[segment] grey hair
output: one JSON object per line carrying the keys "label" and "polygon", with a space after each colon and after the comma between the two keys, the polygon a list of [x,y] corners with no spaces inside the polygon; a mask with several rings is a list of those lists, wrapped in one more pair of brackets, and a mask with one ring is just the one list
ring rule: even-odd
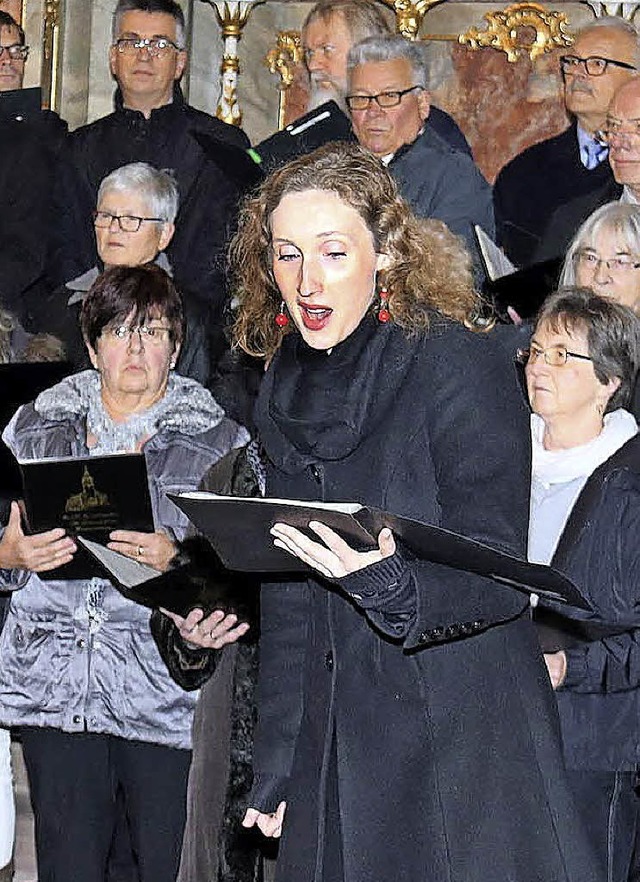
{"label": "grey hair", "polygon": [[302,26],[303,39],[305,30],[313,23],[319,20],[328,26],[333,17],[337,15],[341,16],[348,30],[353,44],[369,37],[392,34],[391,29],[379,5],[373,0],[318,0],[308,14]]}
{"label": "grey hair", "polygon": [[112,42],[115,43],[120,34],[121,19],[125,12],[140,11],[150,13],[161,13],[170,15],[176,21],[176,41],[179,48],[184,51],[186,45],[185,38],[185,19],[183,10],[175,0],[118,0],[112,19]]}
{"label": "grey hair", "polygon": [[351,47],[347,59],[347,70],[349,77],[355,68],[366,63],[376,63],[390,61],[403,58],[409,62],[413,75],[414,85],[429,89],[429,70],[423,46],[418,42],[407,41],[404,37],[395,35],[393,36],[380,36],[368,38]]}
{"label": "grey hair", "polygon": [[592,213],[582,224],[575,235],[568,248],[559,281],[559,286],[571,286],[576,284],[575,261],[577,254],[584,249],[589,248],[597,250],[597,241],[600,235],[604,232],[614,233],[632,255],[640,256],[640,206],[633,204],[622,203],[618,201],[605,204]]}
{"label": "grey hair", "polygon": [[597,379],[605,386],[613,378],[619,378],[620,384],[607,403],[606,412],[627,406],[631,398],[640,361],[640,318],[629,308],[610,299],[596,294],[588,288],[570,287],[560,289],[545,300],[536,320],[536,329],[547,323],[554,332],[563,329],[570,333],[576,330],[586,334],[589,353]]}
{"label": "grey hair", "polygon": [[610,29],[633,40],[635,45],[635,64],[640,67],[640,33],[637,27],[631,22],[616,15],[604,16],[598,18],[584,26],[576,32],[575,37],[580,37],[591,32],[603,29]]}
{"label": "grey hair", "polygon": [[152,215],[169,223],[174,223],[179,208],[179,197],[177,183],[172,173],[167,170],[160,170],[147,163],[141,162],[136,162],[119,167],[104,178],[99,187],[97,198],[98,206],[106,193],[112,191],[120,192],[127,191],[134,191],[145,200]]}

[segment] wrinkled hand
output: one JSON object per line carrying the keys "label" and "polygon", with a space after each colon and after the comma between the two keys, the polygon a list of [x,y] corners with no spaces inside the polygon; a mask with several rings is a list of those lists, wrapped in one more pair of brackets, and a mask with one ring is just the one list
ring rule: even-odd
{"label": "wrinkled hand", "polygon": [[0,544],[0,569],[23,569],[38,573],[50,571],[71,561],[77,547],[74,541],[66,535],[64,529],[58,528],[34,535],[25,535],[22,527],[20,509],[18,503],[14,501],[11,505],[10,517]]}
{"label": "wrinkled hand", "polygon": [[113,550],[146,564],[161,572],[165,572],[169,567],[171,561],[178,551],[175,544],[164,531],[160,530],[150,533],[122,530],[115,530],[110,533],[108,547]]}
{"label": "wrinkled hand", "polygon": [[247,809],[245,816],[242,821],[242,826],[246,828],[257,826],[265,837],[276,838],[281,836],[282,829],[286,808],[286,802],[282,801],[278,806],[275,812],[270,814],[264,813],[252,808]]}
{"label": "wrinkled hand", "polygon": [[558,689],[563,683],[566,677],[567,671],[567,659],[565,651],[558,651],[554,653],[545,653],[544,658],[552,685],[554,689]]}
{"label": "wrinkled hand", "polygon": [[208,649],[219,649],[228,644],[235,642],[249,630],[249,624],[245,622],[238,624],[238,617],[234,614],[226,614],[221,610],[217,610],[205,617],[202,609],[195,608],[184,618],[175,613],[161,608],[162,612],[172,620],[177,627],[181,637],[191,645]]}
{"label": "wrinkled hand", "polygon": [[308,527],[322,540],[323,544],[314,541],[295,528],[281,523],[275,524],[270,532],[274,539],[274,545],[287,551],[312,567],[325,576],[331,578],[340,578],[355,572],[394,554],[397,548],[391,531],[385,527],[378,536],[378,548],[368,552],[358,552],[351,547],[332,529],[321,523],[312,520]]}

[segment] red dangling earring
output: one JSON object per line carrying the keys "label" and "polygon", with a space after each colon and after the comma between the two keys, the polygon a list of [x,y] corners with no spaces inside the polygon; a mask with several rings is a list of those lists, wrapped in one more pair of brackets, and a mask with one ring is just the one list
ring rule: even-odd
{"label": "red dangling earring", "polygon": [[392,317],[388,307],[388,292],[387,288],[383,286],[380,291],[380,307],[377,316],[379,322],[384,323],[390,322]]}
{"label": "red dangling earring", "polygon": [[285,311],[285,303],[286,302],[282,301],[281,306],[279,313],[275,316],[275,323],[278,327],[282,329],[288,326],[290,320]]}

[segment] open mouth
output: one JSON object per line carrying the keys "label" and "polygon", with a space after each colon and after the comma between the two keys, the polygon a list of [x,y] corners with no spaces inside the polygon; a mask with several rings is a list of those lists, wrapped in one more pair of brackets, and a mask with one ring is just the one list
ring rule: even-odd
{"label": "open mouth", "polygon": [[331,308],[320,305],[310,305],[299,303],[302,320],[305,328],[314,331],[322,330],[328,323],[333,312]]}

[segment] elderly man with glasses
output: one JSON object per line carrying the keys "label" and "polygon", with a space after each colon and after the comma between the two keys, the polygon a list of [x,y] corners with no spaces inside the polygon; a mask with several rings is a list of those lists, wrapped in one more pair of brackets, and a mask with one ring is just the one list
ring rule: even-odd
{"label": "elderly man with glasses", "polygon": [[440,219],[455,233],[463,237],[475,254],[474,224],[480,225],[489,235],[493,235],[494,227],[490,188],[469,156],[451,147],[426,123],[430,112],[427,71],[423,51],[419,44],[410,42],[401,37],[374,37],[356,44],[348,54],[348,94],[346,99],[351,115],[353,128],[359,143],[381,159],[398,183],[400,191],[419,217]]}
{"label": "elderly man with glasses", "polygon": [[50,269],[51,288],[56,289],[95,266],[97,257],[92,215],[100,182],[115,169],[140,160],[172,171],[179,187],[180,208],[176,223],[176,233],[167,250],[178,289],[190,292],[206,312],[206,320],[218,346],[226,297],[224,269],[227,233],[235,215],[239,197],[246,183],[243,170],[249,141],[242,131],[186,104],[179,83],[187,62],[184,14],[175,0],[119,0],[113,16],[112,44],[109,49],[109,66],[116,83],[115,112],[73,132],[55,184],[55,241]]}
{"label": "elderly man with glasses", "polygon": [[[516,156],[499,173],[494,186],[494,200],[498,240],[514,263],[524,267],[542,255],[541,245],[554,212],[570,200],[589,196],[612,183],[611,170],[607,162],[607,146],[597,134],[604,124],[607,111],[616,89],[634,75],[640,63],[640,41],[635,26],[621,18],[613,16],[600,18],[579,31],[572,46],[559,61],[564,84],[565,107],[574,120],[570,127],[559,135],[536,144]],[[564,249],[560,246],[548,256],[554,256]],[[564,241],[565,246],[575,226]]]}
{"label": "elderly man with glasses", "polygon": [[[301,29],[301,39],[305,65],[309,78],[309,98],[305,114],[255,147],[254,152],[261,158],[264,169],[268,171],[291,159],[309,152],[331,141],[350,141],[355,139],[348,115],[345,98],[347,91],[347,56],[351,47],[362,40],[373,37],[391,36],[392,32],[382,6],[375,0],[318,0],[308,13]],[[433,105],[427,124],[452,146],[471,155],[471,149],[464,135],[452,117]]]}

